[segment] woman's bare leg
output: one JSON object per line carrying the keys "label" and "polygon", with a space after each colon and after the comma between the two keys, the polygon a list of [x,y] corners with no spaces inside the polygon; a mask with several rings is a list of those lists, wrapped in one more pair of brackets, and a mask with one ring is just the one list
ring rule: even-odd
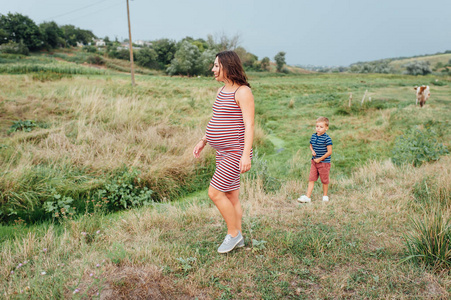
{"label": "woman's bare leg", "polygon": [[243,210],[240,203],[239,198],[239,188],[238,190],[230,191],[225,193],[225,194],[232,204],[235,210],[235,222],[237,230],[241,231],[242,233],[242,220]]}
{"label": "woman's bare leg", "polygon": [[214,203],[220,212],[224,219],[226,223],[227,227],[227,233],[234,237],[238,234],[238,232],[235,207],[230,199],[226,195],[226,193],[220,191],[211,186],[210,185],[208,192],[209,197]]}

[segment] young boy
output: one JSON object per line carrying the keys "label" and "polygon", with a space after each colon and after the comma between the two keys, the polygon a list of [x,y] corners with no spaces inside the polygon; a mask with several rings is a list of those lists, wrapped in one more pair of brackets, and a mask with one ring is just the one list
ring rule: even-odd
{"label": "young boy", "polygon": [[329,119],[324,117],[319,117],[316,121],[316,133],[313,134],[310,141],[310,149],[312,153],[311,166],[308,186],[307,195],[303,195],[299,198],[297,200],[302,203],[306,203],[311,202],[311,196],[314,186],[315,180],[316,182],[319,176],[323,185],[323,201],[329,201],[327,194],[328,193],[329,175],[331,164],[330,165],[332,150],[332,140],[326,133],[329,126]]}

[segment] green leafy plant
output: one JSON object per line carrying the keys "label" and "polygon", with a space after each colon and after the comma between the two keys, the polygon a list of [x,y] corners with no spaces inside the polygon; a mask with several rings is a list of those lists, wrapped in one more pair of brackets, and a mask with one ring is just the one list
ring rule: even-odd
{"label": "green leafy plant", "polygon": [[149,205],[153,203],[152,197],[153,191],[145,187],[140,188],[139,185],[141,180],[138,176],[140,172],[134,168],[130,172],[126,167],[118,173],[110,182],[105,184],[103,189],[98,190],[97,195],[98,200],[102,199],[108,201],[110,210],[118,210],[122,208],[128,209],[126,208],[136,207],[144,205]]}
{"label": "green leafy plant", "polygon": [[14,121],[9,130],[8,129],[8,134],[18,131],[30,132],[33,128],[37,126],[37,124],[32,120],[20,120],[18,121]]}
{"label": "green leafy plant", "polygon": [[193,264],[196,262],[196,258],[194,257],[189,257],[185,259],[180,257],[181,258],[177,258],[177,260],[180,264],[181,268],[184,272],[187,272],[193,268]]}
{"label": "green leafy plant", "polygon": [[266,249],[265,243],[266,245],[267,241],[263,240],[257,240],[253,239],[252,242],[252,251],[254,252],[258,252],[263,250]]}
{"label": "green leafy plant", "polygon": [[54,189],[54,193],[53,196],[54,200],[50,201],[46,201],[44,204],[44,209],[46,213],[51,213],[53,218],[65,218],[68,216],[72,216],[76,213],[76,209],[73,205],[74,200],[70,197],[64,196],[59,195]]}
{"label": "green leafy plant", "polygon": [[415,128],[409,131],[404,135],[400,136],[396,139],[394,147],[392,151],[392,158],[394,163],[399,165],[405,163],[413,164],[415,166],[419,166],[425,162],[435,161],[439,159],[440,156],[449,152],[445,146],[438,141],[435,131],[429,128],[422,130]]}

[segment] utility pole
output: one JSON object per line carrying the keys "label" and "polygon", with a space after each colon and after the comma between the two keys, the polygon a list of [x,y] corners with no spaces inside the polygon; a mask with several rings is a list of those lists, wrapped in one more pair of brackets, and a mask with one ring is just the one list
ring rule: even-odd
{"label": "utility pole", "polygon": [[130,56],[131,70],[131,74],[132,86],[135,86],[134,73],[134,67],[133,52],[132,43],[131,30],[130,21],[129,4],[129,0],[126,0],[127,6],[128,25],[129,33],[129,42]]}

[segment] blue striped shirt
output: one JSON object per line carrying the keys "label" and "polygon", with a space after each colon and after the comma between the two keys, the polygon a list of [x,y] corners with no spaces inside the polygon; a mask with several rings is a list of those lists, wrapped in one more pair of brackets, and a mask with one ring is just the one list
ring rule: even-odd
{"label": "blue striped shirt", "polygon": [[[312,147],[316,154],[316,158],[312,156],[312,159],[319,158],[326,154],[327,152],[327,147],[328,145],[332,145],[332,141],[330,137],[325,133],[323,135],[319,136],[315,133],[313,133],[311,138],[310,143]],[[320,162],[326,163],[330,163],[331,159],[331,155],[325,159]]]}

